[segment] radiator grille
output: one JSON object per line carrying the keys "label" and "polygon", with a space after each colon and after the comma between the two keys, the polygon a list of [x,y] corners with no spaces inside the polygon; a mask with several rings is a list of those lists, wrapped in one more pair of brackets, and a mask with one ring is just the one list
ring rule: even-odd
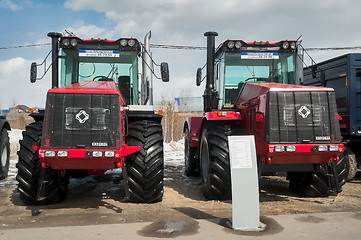
{"label": "radiator grille", "polygon": [[326,143],[341,142],[341,138],[334,92],[268,92],[268,116],[266,117],[265,136],[267,142],[274,143]]}
{"label": "radiator grille", "polygon": [[119,98],[117,95],[98,94],[71,94],[49,93],[47,99],[45,122],[42,146],[45,148],[116,148],[120,147],[120,121]]}

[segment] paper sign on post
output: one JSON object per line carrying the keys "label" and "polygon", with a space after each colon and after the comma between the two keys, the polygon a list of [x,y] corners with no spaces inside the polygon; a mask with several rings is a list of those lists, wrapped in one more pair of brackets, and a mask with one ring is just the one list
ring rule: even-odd
{"label": "paper sign on post", "polygon": [[252,168],[252,157],[249,150],[250,148],[250,141],[244,140],[231,140],[233,141],[229,141],[229,145],[232,161],[232,168]]}

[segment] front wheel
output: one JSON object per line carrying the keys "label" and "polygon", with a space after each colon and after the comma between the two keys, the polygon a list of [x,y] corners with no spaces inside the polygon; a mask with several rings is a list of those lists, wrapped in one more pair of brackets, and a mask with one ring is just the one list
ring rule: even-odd
{"label": "front wheel", "polygon": [[186,176],[199,176],[199,172],[196,166],[196,162],[197,160],[195,156],[196,154],[196,148],[190,146],[190,133],[188,128],[186,128],[185,133],[184,147],[185,163],[185,172]]}
{"label": "front wheel", "polygon": [[143,120],[141,121],[137,121],[129,124],[126,142],[129,146],[142,146],[141,150],[126,157],[123,167],[123,171],[125,183],[125,190],[126,196],[131,202],[142,203],[150,203],[162,201],[163,193],[164,159],[163,154],[163,146],[162,125],[153,121]]}
{"label": "front wheel", "polygon": [[42,164],[40,160],[38,151],[33,149],[34,146],[40,146],[40,143],[42,135],[42,122],[35,122],[26,126],[26,131],[23,132],[23,140],[20,141],[20,149],[18,152],[19,159],[16,165],[18,172],[16,178],[19,183],[18,188],[22,202],[29,205],[41,205],[58,203],[65,199],[69,181],[66,173],[59,170],[54,170],[50,168],[42,168]]}
{"label": "front wheel", "polygon": [[294,193],[306,197],[326,197],[338,193],[336,183],[341,188],[345,184],[346,166],[346,162],[343,158],[335,164],[335,174],[333,171],[332,163],[316,164],[314,172],[289,172],[287,177],[290,183],[290,187]]}
{"label": "front wheel", "polygon": [[225,126],[212,126],[212,128],[206,129],[203,132],[201,140],[200,153],[200,161],[201,165],[200,169],[202,185],[202,190],[205,197],[210,200],[227,200],[231,199],[231,186],[230,163],[228,144],[228,135],[230,135],[230,130]]}
{"label": "front wheel", "polygon": [[8,175],[9,166],[10,162],[10,146],[8,134],[6,129],[2,129],[4,130],[0,131],[0,164],[0,180],[6,178]]}

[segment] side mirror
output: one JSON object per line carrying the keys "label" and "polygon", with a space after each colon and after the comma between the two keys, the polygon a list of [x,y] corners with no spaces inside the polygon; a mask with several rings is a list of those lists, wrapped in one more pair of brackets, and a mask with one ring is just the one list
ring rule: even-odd
{"label": "side mirror", "polygon": [[162,62],[160,68],[162,81],[165,82],[169,82],[169,68],[168,63],[164,62]]}
{"label": "side mirror", "polygon": [[30,75],[30,81],[31,83],[35,83],[37,79],[37,64],[38,63],[34,62],[31,64]]}
{"label": "side mirror", "polygon": [[200,68],[197,69],[196,78],[196,86],[200,86],[201,85],[202,77],[202,69]]}

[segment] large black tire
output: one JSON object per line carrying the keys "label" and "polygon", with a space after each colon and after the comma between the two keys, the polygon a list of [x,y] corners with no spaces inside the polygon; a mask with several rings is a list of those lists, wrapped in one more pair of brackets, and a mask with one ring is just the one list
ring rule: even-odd
{"label": "large black tire", "polygon": [[228,143],[228,137],[231,133],[231,129],[226,126],[212,126],[212,128],[203,130],[200,148],[200,169],[202,185],[202,190],[205,197],[210,200],[227,200],[231,199],[231,186],[230,163]]}
{"label": "large black tire", "polygon": [[[67,175],[59,170],[54,170],[50,168],[42,168],[42,163],[39,158],[39,152],[33,149],[34,146],[40,146],[42,134],[42,122],[34,122],[27,126],[26,127],[26,131],[23,132],[23,140],[19,141],[20,145],[20,149],[18,152],[19,160],[16,166],[19,169],[16,178],[19,183],[18,186],[18,190],[20,193],[20,198],[24,204],[31,205],[41,205],[58,203],[65,199],[69,181]],[[39,200],[38,198],[40,189],[39,187],[42,180],[44,194]],[[44,179],[40,178],[43,173]]]}
{"label": "large black tire", "polygon": [[123,171],[125,183],[125,193],[129,201],[137,203],[152,203],[162,201],[163,193],[164,160],[163,153],[163,144],[162,125],[156,122],[145,120],[141,120],[129,124],[128,131],[128,135],[125,142],[130,146],[142,146],[141,150],[126,157],[123,167]]}
{"label": "large black tire", "polygon": [[8,134],[6,129],[1,130],[3,131],[0,130],[0,180],[1,180],[7,177],[8,175],[10,160],[10,146]]}
{"label": "large black tire", "polygon": [[350,150],[349,149],[345,149],[345,151],[341,154],[340,158],[342,161],[344,157],[345,158],[346,164],[346,175],[345,180],[349,182],[350,181],[354,178],[357,172],[357,162],[355,154]]}
{"label": "large black tire", "polygon": [[199,176],[199,169],[197,169],[197,160],[199,161],[200,160],[195,158],[196,152],[196,148],[194,147],[190,147],[190,133],[188,127],[187,127],[185,131],[184,147],[185,163],[185,172],[186,176]]}
{"label": "large black tire", "polygon": [[315,165],[316,169],[314,172],[289,172],[287,177],[290,183],[290,187],[294,193],[304,197],[326,197],[332,195],[338,194],[336,184],[336,180],[339,185],[342,191],[342,187],[345,183],[346,169],[346,159],[341,159],[335,164],[336,176],[334,176],[332,167],[331,163],[319,164]]}

